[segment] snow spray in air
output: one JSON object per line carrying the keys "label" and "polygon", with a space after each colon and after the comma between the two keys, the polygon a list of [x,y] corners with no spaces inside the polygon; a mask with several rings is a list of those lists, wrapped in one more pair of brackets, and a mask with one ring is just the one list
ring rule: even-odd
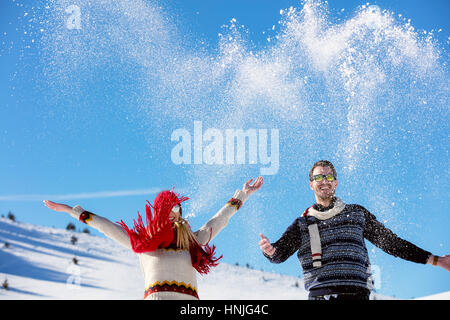
{"label": "snow spray in air", "polygon": [[[274,190],[248,204],[249,210],[255,213],[250,223],[242,221],[243,237],[247,234],[252,239],[266,222],[266,213],[280,210],[273,200],[276,194],[291,195],[292,201],[302,207],[309,205],[309,200],[297,198],[307,184],[307,172],[317,159],[329,159],[337,166],[342,183],[339,191],[351,201],[362,201],[375,212],[391,221],[402,214],[395,210],[395,201],[406,201],[398,186],[409,184],[409,176],[403,171],[406,165],[415,169],[416,193],[424,192],[421,186],[428,185],[434,188],[433,177],[439,175],[442,161],[447,161],[448,126],[443,119],[448,119],[448,73],[442,49],[431,32],[418,32],[409,21],[401,20],[396,14],[375,6],[365,5],[356,9],[352,16],[336,21],[324,2],[316,0],[304,1],[300,7],[281,8],[279,23],[264,45],[255,45],[248,30],[230,16],[230,23],[220,31],[217,49],[204,45],[192,33],[186,34],[188,26],[177,25],[176,17],[150,1],[94,1],[50,0],[42,18],[42,54],[46,77],[57,89],[55,95],[70,95],[109,99],[116,116],[130,115],[130,125],[139,127],[153,160],[176,167],[171,160],[171,152],[176,144],[170,138],[176,129],[190,130],[196,121],[201,121],[204,127],[222,129],[276,129],[279,133],[279,169],[272,179]],[[189,211],[195,215],[207,213],[220,195],[228,194],[243,178],[259,174],[248,161],[241,164],[190,164],[182,167],[184,186],[189,189],[191,199]],[[125,101],[115,106],[113,99],[95,90],[99,83],[119,93]],[[91,118],[102,119],[107,110],[80,103],[77,107],[86,109]],[[79,11],[65,12],[69,6],[79,6]],[[242,243],[255,245],[253,240],[242,239]],[[439,194],[438,190],[427,189],[428,194]]]}

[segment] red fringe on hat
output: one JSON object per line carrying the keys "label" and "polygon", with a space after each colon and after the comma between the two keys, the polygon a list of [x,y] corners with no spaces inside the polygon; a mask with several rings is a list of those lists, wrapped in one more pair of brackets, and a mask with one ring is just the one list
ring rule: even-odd
{"label": "red fringe on hat", "polygon": [[149,202],[147,200],[146,209],[147,226],[144,225],[142,218],[138,211],[138,219],[137,223],[133,218],[134,228],[130,230],[123,220],[119,223],[127,233],[129,237],[133,251],[137,253],[150,252],[154,251],[158,248],[163,248],[168,246],[172,241],[174,236],[171,224],[169,220],[162,219],[162,215],[157,215],[156,213],[152,215]]}
{"label": "red fringe on hat", "polygon": [[[167,190],[158,194],[154,201],[153,206],[147,201],[146,208],[146,217],[147,225],[144,225],[142,218],[138,211],[138,221],[133,220],[134,228],[130,230],[126,224],[122,221],[118,222],[127,233],[129,237],[133,251],[137,253],[152,252],[159,248],[168,248],[176,239],[176,230],[173,226],[173,224],[169,219],[169,215],[173,207],[189,199],[188,197],[180,196],[180,194],[176,194],[172,191]],[[215,246],[210,247],[208,244],[202,247],[197,241],[192,241],[190,247],[190,251],[192,266],[201,274],[205,274],[209,272],[211,267],[218,266],[218,261],[223,257],[215,258]],[[180,205],[180,214],[182,213]],[[153,207],[153,215],[151,209]]]}
{"label": "red fringe on hat", "polygon": [[224,256],[222,255],[216,259],[215,254],[215,244],[211,247],[208,245],[209,241],[203,247],[196,241],[191,244],[190,251],[192,266],[201,274],[207,274],[210,270],[211,267],[215,267],[218,265],[218,261]]}

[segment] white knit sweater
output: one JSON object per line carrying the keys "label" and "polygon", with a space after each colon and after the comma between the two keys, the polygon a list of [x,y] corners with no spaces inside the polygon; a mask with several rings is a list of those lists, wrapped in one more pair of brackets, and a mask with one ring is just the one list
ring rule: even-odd
{"label": "white knit sweater", "polygon": [[[157,300],[169,299],[173,300],[178,299],[197,299],[198,290],[197,288],[196,269],[192,266],[190,254],[188,250],[175,249],[157,249],[156,251],[143,253],[138,254],[144,278],[145,284],[146,299]],[[114,223],[103,217],[93,214],[86,214],[80,219],[80,215],[85,211],[81,206],[77,205],[72,210],[71,214],[74,218],[81,220],[127,248],[132,249],[128,235],[118,224]],[[198,231],[194,232],[199,243],[205,245],[211,240],[215,238],[220,231],[227,225],[229,220],[240,207],[229,201],[203,226]],[[241,190],[237,190],[232,198],[240,200],[243,204],[247,199],[247,194]],[[166,291],[153,292],[154,286],[160,289],[164,287]]]}

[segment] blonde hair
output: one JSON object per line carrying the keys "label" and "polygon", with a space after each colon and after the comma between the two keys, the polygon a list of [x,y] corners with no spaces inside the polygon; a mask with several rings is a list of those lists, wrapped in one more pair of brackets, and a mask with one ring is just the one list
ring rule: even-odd
{"label": "blonde hair", "polygon": [[177,231],[177,247],[181,249],[189,250],[190,249],[190,245],[193,241],[197,243],[197,241],[196,237],[192,231],[187,221],[180,216],[175,222],[174,220],[174,225]]}

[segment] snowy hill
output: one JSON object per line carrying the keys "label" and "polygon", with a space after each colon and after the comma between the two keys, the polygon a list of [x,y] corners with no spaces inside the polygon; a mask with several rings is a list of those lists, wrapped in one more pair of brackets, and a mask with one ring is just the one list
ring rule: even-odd
{"label": "snowy hill", "polygon": [[439,293],[441,294],[436,294],[424,297],[414,299],[417,300],[450,300],[450,291],[446,291],[448,292]]}
{"label": "snowy hill", "polygon": [[[0,299],[143,299],[144,282],[136,255],[109,239],[93,235],[11,221],[0,217],[0,284],[7,282],[8,290],[0,289]],[[249,299],[308,299],[300,278],[255,270],[222,263],[207,275],[198,277],[199,296],[202,300],[213,299]],[[74,235],[78,240],[72,245],[71,240]],[[253,290],[242,290],[243,286]]]}
{"label": "snowy hill", "polygon": [[[8,290],[0,288],[0,300],[13,299],[124,299],[142,300],[144,285],[137,256],[133,253],[109,239],[88,234],[12,221],[0,217],[0,284],[7,284]],[[219,267],[213,268],[208,275],[198,277],[199,296],[203,300],[307,300],[308,293],[304,290],[302,280],[296,277],[249,269],[220,262]],[[439,298],[449,299],[449,293],[442,293]],[[391,299],[376,294],[376,299]],[[72,244],[72,237],[76,237],[76,242]],[[251,290],[242,290],[242,288],[251,288]]]}

